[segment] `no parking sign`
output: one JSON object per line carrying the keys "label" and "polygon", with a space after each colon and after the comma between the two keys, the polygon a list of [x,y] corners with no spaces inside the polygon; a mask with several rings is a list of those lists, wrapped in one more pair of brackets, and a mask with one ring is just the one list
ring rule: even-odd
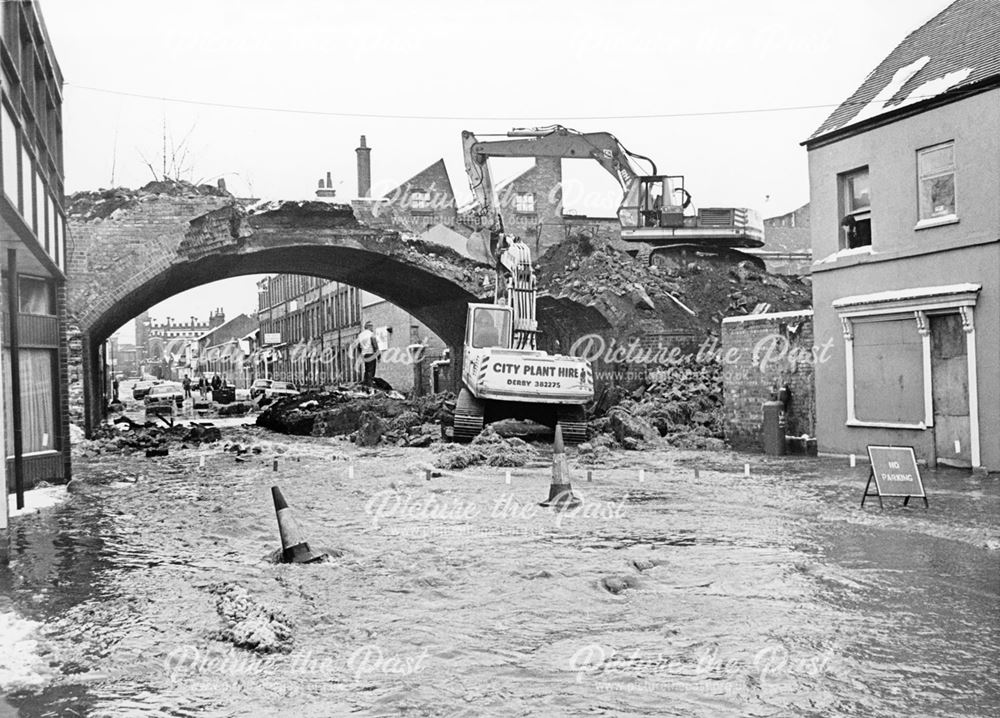
{"label": "no parking sign", "polygon": [[[928,503],[922,483],[912,447],[868,446],[867,450],[871,464],[871,469],[861,505],[864,506],[865,499],[869,496],[878,496],[882,507],[882,497],[904,497],[904,507],[911,497],[922,498],[927,509]],[[868,492],[873,481],[876,489],[875,493]]]}

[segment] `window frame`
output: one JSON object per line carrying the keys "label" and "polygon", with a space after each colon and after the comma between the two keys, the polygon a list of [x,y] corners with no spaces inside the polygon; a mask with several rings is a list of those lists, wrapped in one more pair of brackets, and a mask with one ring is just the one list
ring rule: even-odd
{"label": "window frame", "polygon": [[415,187],[410,190],[408,200],[409,207],[410,211],[416,214],[429,214],[433,213],[432,197],[430,191],[422,188]]}
{"label": "window frame", "polygon": [[[840,250],[871,250],[873,239],[871,228],[872,201],[870,165],[864,165],[837,175],[838,185],[838,203],[840,220],[838,244]],[[853,207],[854,195],[852,181],[863,174],[866,176],[868,185],[867,206]],[[867,242],[857,243],[852,240],[852,236],[857,236],[857,230],[851,231],[860,223],[867,223]]]}
{"label": "window frame", "polygon": [[[914,229],[921,229],[959,222],[958,209],[958,201],[957,162],[955,152],[955,140],[951,139],[931,145],[916,149],[916,198],[917,222]],[[946,214],[924,216],[924,209],[923,188],[925,182],[934,180],[948,175],[952,176],[952,211]],[[951,163],[950,168],[942,171],[930,172],[925,175],[921,168],[921,159],[930,153],[945,148],[951,148]]]}
{"label": "window frame", "polygon": [[[536,210],[535,197],[533,192],[514,192],[514,211],[520,214],[535,214]],[[524,204],[521,202],[526,200],[528,201]],[[530,208],[525,208],[525,207],[530,204]]]}

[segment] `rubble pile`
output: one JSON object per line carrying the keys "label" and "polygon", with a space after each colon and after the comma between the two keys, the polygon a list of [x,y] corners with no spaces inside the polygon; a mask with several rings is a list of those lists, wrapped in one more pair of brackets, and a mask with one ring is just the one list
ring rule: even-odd
{"label": "rubble pile", "polygon": [[619,326],[631,326],[630,319],[659,320],[665,327],[691,331],[697,338],[717,334],[722,317],[749,313],[760,304],[769,304],[769,311],[790,311],[811,307],[811,289],[809,284],[798,277],[774,275],[757,267],[749,260],[740,262],[691,250],[681,253],[655,256],[655,264],[647,267],[607,240],[583,235],[551,248],[536,261],[539,288],[558,299],[565,298],[600,309]]}
{"label": "rubble pile", "polygon": [[476,465],[485,465],[499,467],[517,467],[524,466],[535,457],[535,450],[526,442],[517,438],[505,438],[495,431],[491,426],[487,426],[470,444],[462,446],[452,444],[440,446],[439,455],[434,462],[435,467],[447,469],[460,469]]}
{"label": "rubble pile", "polygon": [[211,196],[228,197],[229,193],[215,186],[206,184],[195,185],[185,181],[169,179],[153,181],[138,189],[127,188],[123,187],[77,192],[68,197],[66,211],[69,218],[74,221],[85,222],[111,218],[119,210],[128,210],[138,206],[140,202],[154,195],[167,195],[181,197]]}
{"label": "rubble pile", "polygon": [[192,422],[188,424],[177,423],[173,427],[157,426],[151,423],[141,424],[123,418],[110,425],[102,425],[96,428],[90,440],[84,440],[74,443],[74,449],[82,457],[94,456],[106,453],[156,452],[148,455],[165,455],[171,444],[180,444],[184,447],[219,441],[222,437],[220,429],[209,424]]}
{"label": "rubble pile", "polygon": [[229,404],[219,406],[217,412],[220,417],[227,416],[243,416],[254,410],[254,405],[248,402],[233,402]]}
{"label": "rubble pile", "polygon": [[292,650],[293,639],[290,619],[281,612],[254,599],[244,587],[234,584],[226,582],[208,587],[209,592],[216,596],[216,609],[226,623],[226,627],[219,632],[218,637],[238,647],[264,653],[286,653]]}
{"label": "rubble pile", "polygon": [[419,397],[409,400],[393,390],[369,392],[355,388],[343,387],[332,391],[314,391],[278,400],[261,412],[257,419],[257,425],[280,433],[318,437],[331,436],[351,436],[359,446],[373,446],[382,443],[419,447],[428,445],[441,437],[441,425],[451,423],[454,409],[454,396],[449,392]]}
{"label": "rubble pile", "polygon": [[662,437],[673,446],[686,449],[723,448],[723,405],[721,364],[715,361],[699,361],[696,356],[688,356],[650,373],[651,383],[641,387],[608,411],[606,415],[590,422],[591,435],[611,435],[619,446],[628,449],[642,449],[654,443]]}

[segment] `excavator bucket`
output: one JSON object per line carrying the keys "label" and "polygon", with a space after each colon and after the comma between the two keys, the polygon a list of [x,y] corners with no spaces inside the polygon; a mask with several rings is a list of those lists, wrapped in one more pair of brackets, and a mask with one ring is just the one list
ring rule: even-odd
{"label": "excavator bucket", "polygon": [[481,230],[471,234],[468,238],[466,248],[469,255],[477,261],[492,266],[496,263],[492,250],[489,230]]}

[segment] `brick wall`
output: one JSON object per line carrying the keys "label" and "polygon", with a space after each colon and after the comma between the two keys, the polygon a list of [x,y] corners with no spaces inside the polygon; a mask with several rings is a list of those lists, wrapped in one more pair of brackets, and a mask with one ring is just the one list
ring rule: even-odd
{"label": "brick wall", "polygon": [[[379,215],[376,219],[388,220],[391,225],[419,234],[437,224],[454,226],[456,222],[456,203],[450,179],[442,158],[385,195],[382,200],[374,205],[373,211]],[[415,203],[413,192],[421,191],[429,193],[430,207],[422,208]]]}
{"label": "brick wall", "polygon": [[[69,395],[70,373],[70,327],[67,315],[67,290],[65,281],[60,281],[57,286],[56,291],[57,312],[59,317],[59,346],[57,351],[58,373],[59,414],[57,418],[60,436],[58,445],[62,454],[63,468],[63,477],[67,482],[72,478],[71,469],[71,452],[69,426],[70,422],[70,399]],[[73,371],[78,375],[79,367],[75,366]]]}
{"label": "brick wall", "polygon": [[762,405],[779,387],[787,385],[791,391],[791,400],[788,407],[786,435],[815,435],[814,344],[812,312],[808,310],[747,317],[731,317],[723,320],[719,352],[723,362],[724,422],[727,439],[734,448],[761,450]]}
{"label": "brick wall", "polygon": [[[562,216],[561,162],[560,158],[536,158],[534,166],[517,177],[498,191],[498,199],[506,225],[505,229],[525,240],[538,256],[546,248],[565,239]],[[519,213],[515,211],[515,196],[522,193],[531,193],[534,197],[534,213]]]}

